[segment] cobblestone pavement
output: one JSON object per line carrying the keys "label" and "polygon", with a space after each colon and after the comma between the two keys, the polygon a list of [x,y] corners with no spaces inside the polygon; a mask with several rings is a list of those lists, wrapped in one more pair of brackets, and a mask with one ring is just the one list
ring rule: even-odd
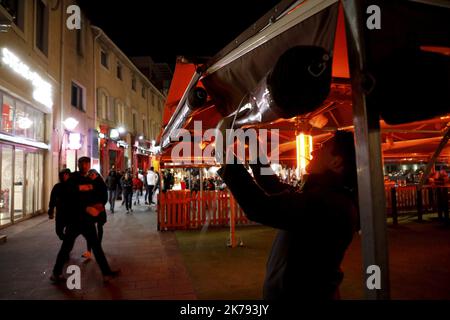
{"label": "cobblestone pavement", "polygon": [[183,263],[174,233],[168,232],[161,233],[156,230],[156,215],[154,208],[144,205],[134,207],[134,212],[127,214],[118,200],[116,206],[116,213],[110,214],[108,209],[108,221],[104,227],[104,236],[102,244],[107,258],[112,268],[121,270],[120,276],[105,284],[94,258],[88,261],[81,257],[86,248],[86,242],[82,235],[78,238],[67,265],[78,265],[81,270],[81,289],[68,290],[66,283],[56,285],[52,284],[49,279],[61,243],[54,231],[54,220],[48,220],[46,215],[39,216],[2,230],[0,234],[7,235],[7,242],[0,245],[0,299],[21,299],[42,300],[87,299],[92,300],[117,299],[191,300],[196,298],[191,281]]}

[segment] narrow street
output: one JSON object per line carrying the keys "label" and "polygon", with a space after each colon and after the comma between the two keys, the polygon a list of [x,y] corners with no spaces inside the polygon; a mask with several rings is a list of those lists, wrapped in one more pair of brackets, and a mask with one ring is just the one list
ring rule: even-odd
{"label": "narrow street", "polygon": [[125,208],[120,206],[120,201],[117,201],[115,214],[108,213],[108,220],[104,229],[103,248],[112,268],[121,270],[121,275],[107,284],[103,284],[103,279],[94,258],[87,262],[81,256],[86,249],[86,242],[82,236],[78,238],[67,265],[78,265],[81,269],[81,289],[68,290],[65,283],[57,285],[52,284],[49,278],[61,243],[54,231],[54,220],[49,220],[45,214],[3,230],[1,234],[7,235],[7,242],[0,245],[0,299],[37,299],[41,300],[52,299],[152,299],[189,300],[196,299],[191,282],[182,261],[174,234],[169,232],[159,233],[156,229],[156,214],[153,208],[149,210],[147,205],[136,206],[131,214],[126,214]]}

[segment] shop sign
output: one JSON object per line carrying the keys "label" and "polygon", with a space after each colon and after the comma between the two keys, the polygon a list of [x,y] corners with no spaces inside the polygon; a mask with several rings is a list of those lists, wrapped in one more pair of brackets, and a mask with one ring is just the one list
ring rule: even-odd
{"label": "shop sign", "polygon": [[1,61],[7,66],[17,73],[22,77],[27,80],[31,82],[34,88],[33,98],[47,107],[51,109],[53,105],[52,94],[52,88],[51,84],[43,80],[41,76],[37,73],[31,70],[29,66],[24,63],[14,54],[6,48],[2,48],[2,54]]}
{"label": "shop sign", "polygon": [[69,136],[69,141],[68,146],[67,148],[71,150],[77,150],[81,149],[81,134],[79,133],[70,133]]}
{"label": "shop sign", "polygon": [[127,149],[129,145],[125,141],[121,140],[117,141],[117,146],[120,147],[125,147],[123,148]]}

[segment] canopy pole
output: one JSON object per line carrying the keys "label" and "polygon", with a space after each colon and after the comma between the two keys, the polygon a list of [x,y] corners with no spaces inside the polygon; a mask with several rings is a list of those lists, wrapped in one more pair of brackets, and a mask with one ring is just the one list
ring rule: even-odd
{"label": "canopy pole", "polygon": [[203,220],[203,216],[205,213],[205,203],[204,205],[205,200],[204,196],[203,175],[203,168],[201,167],[199,167],[199,172],[200,188],[201,210],[200,215],[202,218]]}
{"label": "canopy pole", "polygon": [[[368,75],[364,73],[366,65],[363,36],[365,25],[364,14],[366,10],[362,7],[364,3],[358,0],[343,0],[345,14],[346,32],[348,47],[348,56],[351,75],[353,103],[353,120],[355,128],[355,135],[358,178],[359,201],[362,244],[363,267],[365,298],[369,300],[375,300],[390,299],[390,292],[387,231],[384,184],[382,165],[381,140],[380,132],[379,115],[375,112],[368,110],[366,102],[367,83]],[[380,279],[380,288],[374,288],[368,284],[373,283],[371,279]]]}
{"label": "canopy pole", "polygon": [[427,166],[421,178],[418,188],[422,188],[426,181],[431,171],[444,147],[445,147],[448,142],[450,138],[450,127],[448,127],[440,143],[432,156],[428,162]]}
{"label": "canopy pole", "polygon": [[236,220],[235,222],[236,214],[236,202],[232,194],[230,193],[230,240],[228,246],[232,248],[235,248],[237,245],[235,232],[235,228]]}

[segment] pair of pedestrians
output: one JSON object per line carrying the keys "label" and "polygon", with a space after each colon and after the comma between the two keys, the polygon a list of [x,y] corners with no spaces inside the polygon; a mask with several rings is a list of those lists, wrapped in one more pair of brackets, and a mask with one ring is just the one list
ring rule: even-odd
{"label": "pair of pedestrians", "polygon": [[120,274],[118,270],[114,271],[111,269],[103,251],[101,244],[101,239],[103,232],[102,226],[106,220],[106,213],[104,207],[107,200],[107,188],[100,175],[95,171],[90,169],[90,158],[86,157],[82,157],[78,161],[79,172],[70,173],[66,170],[59,176],[63,178],[54,188],[59,191],[57,195],[53,195],[53,189],[49,209],[49,217],[52,217],[53,209],[56,205],[57,210],[56,217],[56,233],[63,242],[57,256],[52,275],[50,279],[54,282],[66,281],[62,274],[64,265],[68,260],[76,239],[79,235],[83,235],[87,241],[88,245],[88,251],[92,250],[106,282]]}

